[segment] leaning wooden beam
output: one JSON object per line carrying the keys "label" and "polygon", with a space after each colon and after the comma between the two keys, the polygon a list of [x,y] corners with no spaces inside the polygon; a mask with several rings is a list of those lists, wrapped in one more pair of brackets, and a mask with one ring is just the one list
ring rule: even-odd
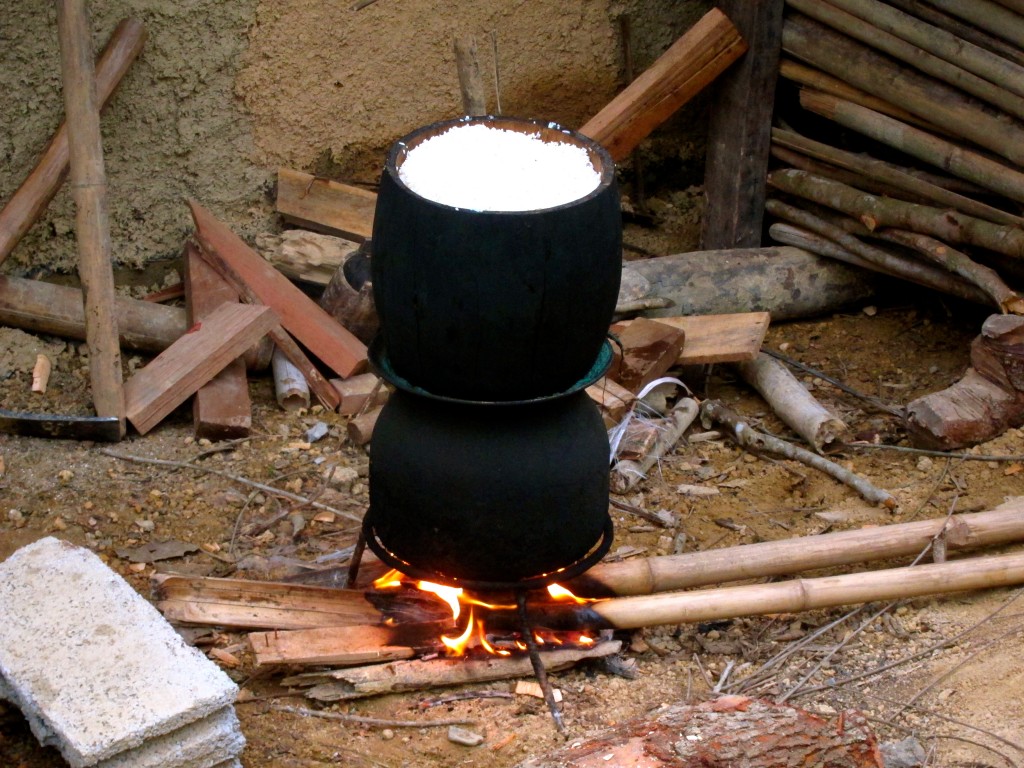
{"label": "leaning wooden beam", "polygon": [[[321,701],[342,701],[392,693],[521,677],[532,677],[534,673],[530,659],[524,655],[515,657],[461,658],[444,658],[429,660],[413,660],[336,670],[323,673],[307,673],[284,678],[281,683],[289,686],[310,687],[305,693],[306,697]],[[554,649],[540,655],[547,672],[568,669],[580,661],[614,655],[622,648],[619,640],[608,640],[584,649]]]}
{"label": "leaning wooden beam", "polygon": [[[0,262],[4,261],[24,235],[47,207],[66,177],[69,165],[68,125],[64,121],[47,146],[37,165],[0,212]],[[143,48],[147,34],[141,22],[134,19],[125,19],[119,23],[95,65],[96,95],[102,106],[106,106],[118,85]]]}
{"label": "leaning wooden beam", "polygon": [[[193,399],[193,420],[195,437],[213,440],[235,439],[247,436],[251,427],[252,415],[245,361],[238,357],[197,390]],[[186,309],[190,326],[205,320],[222,305],[239,304],[239,295],[203,259],[194,243],[188,242],[184,253]]]}
{"label": "leaning wooden beam", "polygon": [[654,64],[638,77],[596,115],[586,122],[578,131],[604,145],[616,161],[622,161],[655,128],[710,83],[747,50],[747,45],[727,16],[718,9],[712,9],[665,52]]}
{"label": "leaning wooden beam", "polygon": [[366,346],[344,328],[284,276],[265,261],[226,225],[197,203],[191,200],[189,203],[196,226],[196,234],[212,266],[243,296],[253,295],[276,312],[283,327],[316,356],[343,378],[362,371],[366,365]]}
{"label": "leaning wooden beam", "polygon": [[882,55],[804,16],[796,14],[787,18],[783,32],[783,47],[788,53],[865,91],[898,103],[904,108],[957,136],[963,137],[1017,164],[1024,164],[1024,130],[1017,124],[1000,117],[982,103],[958,90],[896,63]]}
{"label": "leaning wooden beam", "polygon": [[89,351],[89,369],[93,404],[99,417],[118,417],[121,434],[125,434],[125,412],[120,349],[116,324],[114,279],[112,270],[106,178],[99,121],[100,102],[97,92],[88,15],[84,0],[61,0],[57,5],[57,13],[72,189],[76,209],[75,226],[79,254],[78,271],[84,289],[86,334]]}
{"label": "leaning wooden beam", "polygon": [[1015,497],[989,511],[810,536],[806,536],[675,555],[600,563],[564,585],[577,595],[595,597],[639,595],[680,590],[732,581],[793,575],[805,571],[916,556],[922,553],[937,536],[944,540],[947,552],[1024,542],[1024,497]]}
{"label": "leaning wooden beam", "polygon": [[849,434],[849,430],[843,421],[822,406],[783,364],[762,352],[755,359],[735,364],[736,369],[747,383],[760,393],[780,418],[818,452],[833,443],[842,442]]}
{"label": "leaning wooden beam", "polygon": [[360,242],[371,237],[376,200],[376,194],[370,191],[285,168],[279,168],[278,175],[276,209],[289,222],[325,233],[354,239]]}
{"label": "leaning wooden beam", "polygon": [[787,0],[787,4],[833,29],[837,30],[918,70],[989,103],[1018,118],[1024,118],[1024,98],[970,72],[907,41],[880,28],[871,22],[858,17],[822,0]]}
{"label": "leaning wooden beam", "polygon": [[[34,280],[0,275],[0,324],[37,332],[85,341],[86,335],[83,297],[81,289]],[[159,352],[169,346],[187,330],[188,326],[184,309],[156,304],[123,296],[115,296],[115,311],[120,343],[123,347],[146,352]]]}
{"label": "leaning wooden beam", "polygon": [[127,381],[124,390],[124,405],[128,419],[140,434],[145,434],[231,362],[277,325],[277,317],[269,307],[237,304],[223,304]]}

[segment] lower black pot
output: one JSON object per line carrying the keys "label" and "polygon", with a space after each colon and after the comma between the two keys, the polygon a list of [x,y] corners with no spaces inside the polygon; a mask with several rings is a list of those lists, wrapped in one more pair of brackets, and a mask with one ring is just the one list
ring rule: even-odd
{"label": "lower black pot", "polygon": [[368,545],[387,562],[412,577],[479,588],[547,583],[570,577],[597,561],[611,545],[611,525],[608,513],[609,446],[600,411],[584,392],[539,403],[515,406],[451,404],[399,391],[393,394],[379,416],[374,431],[370,461],[370,508],[363,523]]}

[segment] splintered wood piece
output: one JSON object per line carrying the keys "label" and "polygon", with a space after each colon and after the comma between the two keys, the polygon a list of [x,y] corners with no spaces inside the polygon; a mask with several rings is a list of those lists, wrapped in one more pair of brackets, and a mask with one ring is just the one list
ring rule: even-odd
{"label": "splintered wood piece", "polygon": [[329,234],[352,238],[361,241],[371,237],[376,203],[376,194],[370,191],[286,168],[279,168],[276,209],[287,221]]}
{"label": "splintered wood piece", "polygon": [[770,320],[769,312],[748,312],[741,313],[662,317],[650,319],[682,330],[685,336],[682,350],[676,362],[680,365],[695,365],[726,362],[737,362],[754,359],[760,351]]}
{"label": "splintered wood piece", "polygon": [[[193,404],[193,422],[196,437],[213,440],[234,439],[248,436],[251,426],[251,403],[244,360],[240,357],[233,360],[195,393]],[[201,257],[195,244],[190,242],[185,247],[185,282],[186,310],[190,325],[203,321],[221,306],[227,304],[239,304],[237,291],[230,287]]]}
{"label": "splintered wood piece", "polygon": [[256,245],[261,254],[280,271],[289,278],[323,286],[327,285],[336,271],[359,249],[360,243],[347,239],[301,229],[289,229],[277,235],[265,233],[256,236]]}
{"label": "splintered wood piece", "polygon": [[[282,683],[289,686],[313,686],[304,694],[309,698],[322,701],[350,700],[389,693],[428,689],[437,687],[532,676],[533,668],[530,659],[524,655],[509,657],[493,656],[481,659],[472,657],[444,658],[429,660],[413,660],[331,671],[326,673],[308,673],[285,678]],[[541,656],[546,671],[557,671],[569,668],[579,661],[615,655],[621,648],[621,641],[602,641],[587,649],[557,649],[544,652]]]}
{"label": "splintered wood piece", "polygon": [[364,373],[345,379],[331,379],[330,382],[340,395],[342,401],[337,411],[343,415],[355,415],[359,413],[382,405],[388,399],[390,391],[380,378],[372,373]]}
{"label": "splintered wood piece", "polygon": [[146,433],[278,323],[277,317],[269,307],[226,303],[214,311],[127,381],[124,390],[126,416],[141,435]]}
{"label": "splintered wood piece", "polygon": [[316,666],[330,665],[351,666],[413,658],[416,654],[441,648],[440,635],[452,629],[451,622],[425,622],[415,624],[387,626],[381,624],[249,633],[249,639],[258,666],[277,664]]}
{"label": "splintered wood piece", "polygon": [[848,768],[880,768],[884,765],[876,738],[863,714],[856,711],[840,712],[833,721],[791,706],[737,696],[725,696],[698,704],[677,704],[658,710],[655,715],[627,722],[542,756],[530,758],[516,768],[604,768],[609,765],[654,768],[727,768],[740,765],[750,768],[772,768],[785,765],[798,765],[811,768],[842,765]]}
{"label": "splintered wood piece", "polygon": [[274,582],[264,582],[238,579],[194,578],[179,576],[160,576],[154,581],[153,594],[158,608],[169,621],[246,629],[276,629],[287,630],[326,627],[370,625],[381,621],[381,613],[367,601],[362,591]]}
{"label": "splintered wood piece", "polygon": [[628,322],[611,326],[611,333],[617,336],[622,349],[613,344],[614,357],[608,376],[633,393],[637,392],[653,380],[665,375],[669,369],[676,364],[684,344],[684,331],[643,317]]}
{"label": "splintered wood piece", "polygon": [[[197,236],[211,265],[245,298],[252,296],[274,309],[280,319],[281,325],[312,353],[343,378],[362,371],[366,365],[366,346],[343,327],[283,275],[271,266],[226,225],[215,218],[211,213],[194,201],[189,201]],[[290,356],[293,363],[300,365]]]}
{"label": "splintered wood piece", "polygon": [[716,8],[710,11],[680,38],[649,68],[581,128],[580,132],[604,145],[616,162],[625,159],[635,147],[657,127],[710,83],[747,50],[747,45],[727,16]]}
{"label": "splintered wood piece", "polygon": [[587,394],[598,406],[602,413],[606,426],[610,428],[621,421],[635,399],[635,395],[609,377],[603,377],[596,382],[586,388]]}

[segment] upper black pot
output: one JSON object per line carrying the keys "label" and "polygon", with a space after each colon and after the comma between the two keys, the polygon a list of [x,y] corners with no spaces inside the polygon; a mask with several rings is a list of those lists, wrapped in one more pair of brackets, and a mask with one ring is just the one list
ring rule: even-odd
{"label": "upper black pot", "polygon": [[[598,355],[614,312],[621,272],[621,213],[612,160],[605,150],[590,139],[550,123],[503,117],[478,117],[438,123],[417,130],[394,145],[382,174],[374,221],[372,268],[374,296],[385,346],[395,371],[407,380],[438,395],[475,400],[524,400],[565,390],[587,373]],[[398,176],[407,153],[418,144],[453,127],[475,122],[541,136],[544,141],[568,142],[585,148],[602,181],[590,194],[564,205],[529,211],[477,211],[448,206],[417,195]]]}

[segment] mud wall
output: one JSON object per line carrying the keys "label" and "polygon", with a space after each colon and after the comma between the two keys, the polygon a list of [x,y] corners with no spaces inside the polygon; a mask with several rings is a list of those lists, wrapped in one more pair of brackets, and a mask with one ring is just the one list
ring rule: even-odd
{"label": "mud wall", "polygon": [[[319,0],[96,0],[89,3],[97,52],[119,20],[131,15],[144,21],[149,35],[146,47],[103,115],[102,126],[109,192],[113,254],[119,264],[134,267],[176,255],[192,226],[183,200],[193,196],[247,236],[278,227],[271,207],[275,169],[282,164],[358,183],[373,183],[389,143],[417,126],[459,114],[461,105],[451,41],[457,35],[474,35],[490,92],[489,107],[496,110],[495,63],[503,113],[554,119],[574,128],[595,112],[624,84],[619,16],[627,12],[632,22],[636,68],[640,72],[708,9],[705,0],[575,0],[468,0],[459,4],[426,0],[377,0],[356,11],[351,0],[327,3]],[[5,202],[31,170],[62,117],[63,107],[54,4],[25,0],[8,0],[0,20],[0,198]],[[0,270],[20,275],[74,269],[73,204],[65,188]],[[702,153],[703,116],[699,102],[684,109],[656,146],[671,154],[695,157]]]}

